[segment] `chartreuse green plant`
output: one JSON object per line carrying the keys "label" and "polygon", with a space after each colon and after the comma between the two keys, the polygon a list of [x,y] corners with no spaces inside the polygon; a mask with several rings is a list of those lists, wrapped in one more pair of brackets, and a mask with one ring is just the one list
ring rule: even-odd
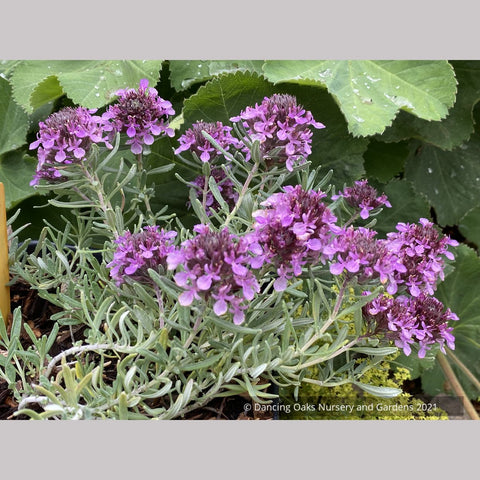
{"label": "chartreuse green plant", "polygon": [[[398,354],[386,356],[379,364],[372,363],[370,359],[359,359],[358,363],[368,365],[362,379],[372,387],[370,391],[362,391],[350,383],[337,386],[331,388],[308,385],[301,387],[296,402],[288,389],[282,397],[281,419],[319,420],[448,420],[448,414],[434,403],[424,402],[403,391],[399,396],[391,398],[380,398],[375,395],[375,386],[387,386],[391,388],[402,389],[404,382],[411,378],[408,369],[401,367],[395,369],[392,365]],[[302,405],[311,405],[311,409],[301,408]]]}
{"label": "chartreuse green plant", "polygon": [[[431,223],[425,201],[405,192],[413,188],[402,179],[387,184],[382,195],[364,179],[363,157],[369,142],[357,136],[381,133],[401,108],[427,121],[444,118],[455,99],[455,75],[448,62],[364,62],[353,69],[340,62],[314,62],[302,70],[297,62],[201,62],[195,65],[179,62],[166,63],[175,92],[169,102],[153,88],[161,62],[48,63],[22,62],[3,67],[16,105],[20,104],[31,117],[66,95],[78,105],[57,106],[41,118],[36,139],[29,140],[29,155],[12,152],[30,168],[31,193],[14,192],[11,204],[36,193],[48,199],[48,211],[60,212],[42,228],[34,253],[28,253],[17,232],[11,236],[11,272],[24,278],[41,296],[62,308],[52,319],[59,325],[85,325],[85,337],[57,356],[48,354],[55,336],[36,340],[25,351],[19,341],[18,310],[9,336],[0,335],[9,360],[1,360],[0,375],[8,381],[22,412],[34,418],[179,418],[217,397],[248,393],[256,402],[268,402],[276,396],[267,387],[273,383],[298,391],[300,385],[333,386],[348,384],[389,397],[401,393],[395,386],[369,386],[364,373],[399,348],[409,357],[429,355],[433,347],[454,348],[455,337],[448,322],[458,317],[433,296],[456,244]],[[368,164],[374,178],[388,182],[402,167],[412,148],[404,145],[392,168],[380,172],[373,161]],[[15,159],[2,157],[1,168]],[[183,121],[181,136],[173,133]],[[81,86],[73,80],[80,76],[85,79]],[[382,237],[372,229],[376,221]],[[380,140],[377,151],[386,149]]]}

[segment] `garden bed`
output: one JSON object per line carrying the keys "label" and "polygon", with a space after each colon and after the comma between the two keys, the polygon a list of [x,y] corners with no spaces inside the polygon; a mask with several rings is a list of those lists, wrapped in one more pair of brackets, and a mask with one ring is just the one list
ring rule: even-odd
{"label": "garden bed", "polygon": [[[2,236],[2,284],[10,274],[19,280],[12,288],[12,316],[8,332],[0,323],[0,368],[2,409],[6,418],[61,419],[148,419],[337,418],[307,411],[310,401],[351,401],[351,406],[380,399],[404,407],[411,397],[416,406],[421,395],[428,403],[454,391],[472,418],[478,419],[480,317],[478,230],[480,187],[478,122],[468,121],[454,129],[457,106],[472,120],[477,97],[466,98],[477,64],[441,61],[310,61],[306,77],[302,62],[262,61],[243,62],[189,61],[19,62],[1,64],[0,92],[8,108],[0,109],[6,128],[0,148],[6,198],[1,223],[14,229]],[[298,408],[293,414],[276,415],[275,408],[260,408],[269,403]],[[420,412],[410,419],[444,418],[440,412]],[[0,292],[1,312],[8,311],[9,298],[5,287]],[[24,86],[32,70],[38,79]],[[457,87],[466,94],[456,104]]]}

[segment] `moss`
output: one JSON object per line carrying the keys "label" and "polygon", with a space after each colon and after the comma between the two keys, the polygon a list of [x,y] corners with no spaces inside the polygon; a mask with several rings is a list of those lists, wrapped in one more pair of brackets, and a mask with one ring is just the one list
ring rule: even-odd
{"label": "moss", "polygon": [[[297,402],[290,390],[281,391],[282,403],[280,419],[355,420],[448,420],[448,416],[444,411],[413,397],[405,392],[394,398],[380,398],[363,391],[350,383],[339,386],[331,387],[320,387],[308,384],[302,385],[299,389]],[[362,377],[362,382],[370,385],[397,388],[401,389],[405,381],[411,379],[408,370],[404,368],[398,368],[393,371],[390,365],[397,355],[388,357],[374,368],[369,369]],[[360,359],[358,363],[370,361],[367,359]]]}

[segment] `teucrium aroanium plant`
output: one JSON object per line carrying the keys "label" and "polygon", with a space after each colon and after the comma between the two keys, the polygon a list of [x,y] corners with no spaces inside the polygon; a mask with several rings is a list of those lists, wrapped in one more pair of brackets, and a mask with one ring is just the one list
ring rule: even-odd
{"label": "teucrium aroanium plant", "polygon": [[[384,239],[378,239],[371,220],[391,203],[364,179],[336,194],[328,182],[332,173],[309,169],[312,130],[326,127],[287,94],[269,96],[237,113],[231,124],[196,122],[179,137],[175,152],[182,163],[201,173],[191,182],[178,177],[191,191],[187,202],[199,221],[189,230],[165,208],[152,212],[150,176],[174,167],[147,168],[145,158],[156,137],[174,134],[168,123],[175,110],[143,79],[138,88],[118,90],[118,98],[101,117],[79,106],[55,113],[45,121],[32,148],[38,148],[39,165],[34,183],[37,189],[56,195],[49,203],[75,212],[75,218],[62,233],[47,225],[33,254],[27,255],[24,247],[18,247],[12,270],[30,283],[44,297],[62,308],[53,319],[60,324],[86,326],[85,338],[53,358],[43,349],[38,371],[17,393],[21,412],[36,418],[178,418],[218,397],[247,393],[257,402],[267,402],[276,396],[267,388],[271,384],[296,388],[303,382],[324,386],[353,383],[365,389],[361,374],[401,347],[408,356],[413,350],[421,357],[434,345],[455,347],[448,321],[458,319],[433,296],[455,242],[440,233],[424,218],[417,224],[401,224]],[[376,388],[377,393],[389,397],[400,393],[396,388]],[[37,343],[26,361],[41,354]],[[13,384],[16,377],[11,370],[2,374]],[[372,362],[356,363],[357,356],[370,356]],[[32,403],[43,407],[43,413],[30,409]],[[120,154],[128,148],[135,156]]]}

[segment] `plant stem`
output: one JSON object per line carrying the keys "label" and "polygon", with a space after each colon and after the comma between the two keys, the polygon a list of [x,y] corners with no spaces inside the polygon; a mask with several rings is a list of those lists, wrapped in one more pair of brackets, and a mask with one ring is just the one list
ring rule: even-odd
{"label": "plant stem", "polygon": [[115,349],[115,346],[111,344],[95,344],[91,345],[88,345],[73,347],[62,352],[56,356],[52,358],[47,367],[43,375],[48,378],[50,375],[55,365],[60,361],[68,356],[88,351]]}
{"label": "plant stem", "polygon": [[161,330],[164,326],[165,321],[164,316],[164,308],[163,301],[160,289],[159,288],[155,283],[154,286],[159,308],[159,327]]}
{"label": "plant stem", "polygon": [[346,289],[347,283],[347,279],[345,279],[339,291],[335,305],[333,310],[329,318],[318,332],[312,336],[312,337],[300,350],[301,353],[303,353],[309,348],[318,340],[320,339],[325,332],[335,320],[340,308],[343,301],[343,297]]}
{"label": "plant stem", "polygon": [[457,365],[462,371],[477,388],[480,392],[480,382],[473,374],[464,363],[459,360],[457,356],[453,354],[452,350],[447,349],[447,357],[450,357]]}
{"label": "plant stem", "polygon": [[208,183],[208,177],[206,174],[204,177],[204,185],[202,195],[202,207],[205,212],[207,212],[207,205],[206,207],[207,195],[209,186]]}
{"label": "plant stem", "polygon": [[89,181],[92,188],[94,190],[99,202],[100,209],[104,215],[104,219],[107,225],[116,236],[118,236],[118,232],[114,220],[112,224],[111,217],[112,217],[109,212],[113,214],[113,208],[109,201],[105,200],[102,184],[96,173],[93,174],[89,172],[88,168],[82,164],[83,171],[85,176]]}
{"label": "plant stem", "polygon": [[442,369],[447,380],[458,397],[462,398],[464,407],[470,419],[475,420],[480,420],[480,419],[475,409],[466,394],[455,374],[445,355],[440,352],[436,358],[439,364]]}
{"label": "plant stem", "polygon": [[259,165],[259,161],[256,161],[248,175],[246,179],[237,201],[234,207],[227,217],[224,223],[225,228],[230,222],[240,207],[247,192],[250,184],[254,177],[258,169]]}
{"label": "plant stem", "polygon": [[183,347],[185,350],[189,347],[196,335],[200,326],[201,322],[203,318],[202,315],[199,315],[196,320],[191,333],[190,335],[187,339]]}
{"label": "plant stem", "polygon": [[293,368],[297,371],[317,364],[334,358],[339,355],[343,353],[349,349],[358,342],[359,338],[355,338],[347,344],[342,347],[330,356],[318,358],[310,361],[303,364],[297,365]]}
{"label": "plant stem", "polygon": [[[142,175],[144,170],[143,161],[143,157],[142,153],[138,153],[136,159],[137,157],[137,163],[138,173],[137,177],[139,181],[139,190],[141,187],[141,183],[140,185]],[[146,207],[148,215],[153,218],[153,214],[149,200],[149,198],[144,192],[144,203]]]}
{"label": "plant stem", "polygon": [[351,224],[359,217],[359,213],[355,213],[343,226],[343,228],[345,228],[349,226]]}

